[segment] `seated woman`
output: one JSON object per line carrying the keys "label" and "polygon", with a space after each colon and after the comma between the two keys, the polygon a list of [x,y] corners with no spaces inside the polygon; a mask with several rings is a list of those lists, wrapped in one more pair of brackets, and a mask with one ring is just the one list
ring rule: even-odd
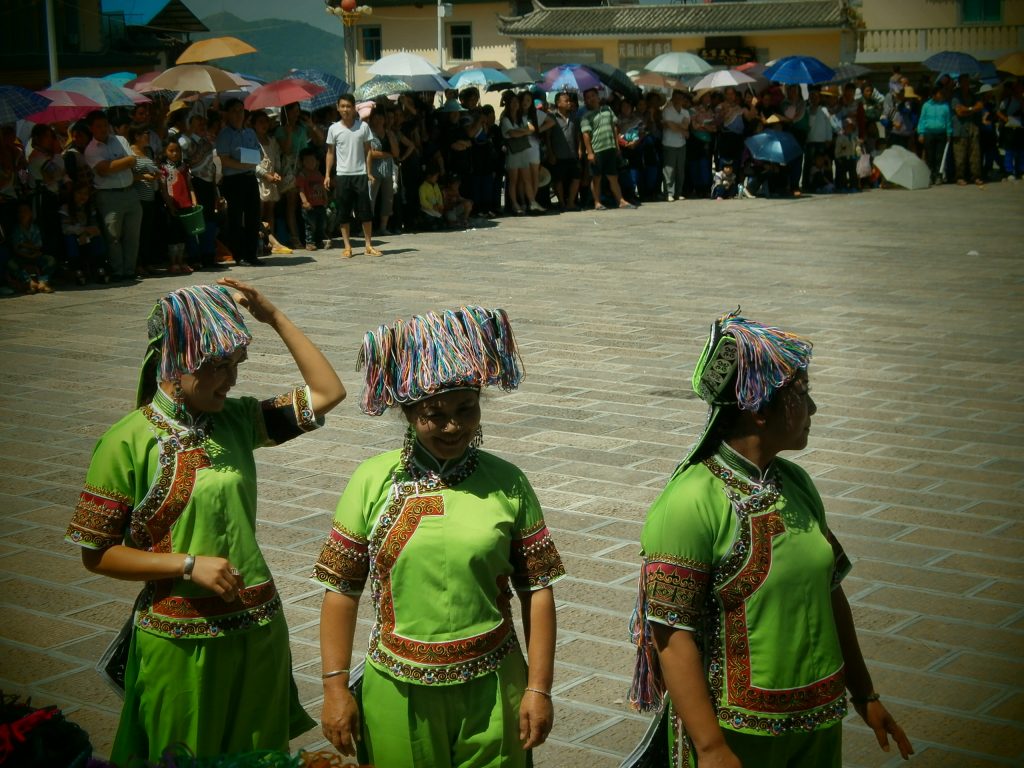
{"label": "seated woman", "polygon": [[846,693],[885,751],[892,736],[904,760],[914,751],[909,741],[879,699],[860,650],[849,605],[841,584],[851,565],[827,522],[823,503],[807,472],[777,454],[806,447],[815,405],[809,394],[810,341],[742,318],[736,312],[716,320],[692,379],[694,391],[711,407],[705,430],[649,511],[641,537],[643,560],[632,637],[638,648],[631,702],[642,711],[660,707],[666,690],[670,703],[664,707],[672,766],[713,768],[841,768],[842,719],[847,711]]}
{"label": "seated woman", "polygon": [[[314,581],[325,587],[320,629],[324,687],[323,734],[344,754],[353,754],[360,741],[361,761],[382,768],[525,768],[529,750],[545,742],[553,721],[551,694],[555,640],[555,613],[552,586],[565,572],[530,483],[517,467],[477,448],[482,443],[480,390],[489,384],[515,390],[523,371],[506,312],[465,306],[460,310],[411,318],[366,334],[359,362],[366,370],[361,410],[373,416],[398,405],[408,425],[404,446],[367,460],[355,470],[337,506],[333,526],[313,572]],[[374,618],[366,654],[361,707],[348,689],[358,603],[368,580]],[[528,664],[523,658],[510,611],[513,589],[521,603]]]}

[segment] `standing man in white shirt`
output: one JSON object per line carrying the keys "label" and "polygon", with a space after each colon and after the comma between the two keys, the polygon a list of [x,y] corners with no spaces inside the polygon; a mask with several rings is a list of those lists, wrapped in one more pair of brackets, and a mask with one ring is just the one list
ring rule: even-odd
{"label": "standing man in white shirt", "polygon": [[338,102],[339,121],[331,125],[327,133],[326,170],[323,184],[327,190],[334,189],[334,197],[342,224],[343,258],[351,258],[353,254],[350,238],[350,220],[354,213],[361,222],[364,237],[365,255],[378,257],[384,254],[372,245],[372,212],[370,204],[368,169],[370,165],[367,158],[372,146],[372,134],[368,124],[359,119],[356,110],[354,97],[350,94],[342,94]]}
{"label": "standing man in white shirt", "polygon": [[103,223],[103,232],[107,247],[113,282],[135,280],[142,218],[142,209],[134,184],[134,171],[136,159],[125,139],[113,133],[105,112],[97,110],[88,115],[87,122],[93,139],[85,148],[85,160],[93,171],[93,185],[97,192],[97,207]]}
{"label": "standing man in white shirt", "polygon": [[690,113],[686,107],[687,93],[675,88],[670,101],[662,108],[663,133],[662,138],[663,160],[663,176],[666,195],[669,202],[684,198],[683,193],[686,163],[686,145],[690,124]]}

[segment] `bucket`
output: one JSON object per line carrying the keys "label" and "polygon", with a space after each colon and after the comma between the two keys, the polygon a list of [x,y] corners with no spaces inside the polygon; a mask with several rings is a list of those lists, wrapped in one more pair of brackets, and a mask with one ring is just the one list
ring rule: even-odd
{"label": "bucket", "polygon": [[205,223],[203,215],[203,206],[197,205],[186,212],[179,214],[179,218],[186,232],[190,235],[197,236],[205,232]]}

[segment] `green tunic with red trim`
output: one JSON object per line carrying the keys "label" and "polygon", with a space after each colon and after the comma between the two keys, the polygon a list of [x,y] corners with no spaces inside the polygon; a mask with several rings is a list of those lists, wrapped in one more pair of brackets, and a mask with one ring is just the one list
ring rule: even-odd
{"label": "green tunic with red trim", "polygon": [[809,731],[838,723],[846,713],[843,660],[831,605],[831,593],[850,569],[848,559],[827,526],[822,502],[808,474],[794,463],[777,458],[764,474],[724,443],[710,459],[679,469],[648,513],[641,540],[644,559],[641,580],[641,619],[696,633],[713,704],[723,728],[752,734],[773,735],[795,731]]}
{"label": "green tunic with red trim", "polygon": [[[312,580],[333,591],[358,597],[369,578],[376,615],[367,650],[367,663],[403,682],[430,685],[462,683],[493,671],[509,653],[519,651],[510,608],[512,591],[531,591],[549,586],[566,574],[561,559],[545,525],[539,501],[524,474],[513,465],[490,454],[470,449],[462,460],[444,469],[442,483],[415,483],[403,465],[400,451],[392,451],[363,462],[354,472],[338,504],[330,534],[315,566]],[[432,464],[418,442],[415,461]]]}
{"label": "green tunic with red trim", "polygon": [[[290,731],[294,736],[314,725],[299,705],[291,677],[290,659],[280,597],[256,539],[256,448],[279,444],[323,424],[313,412],[307,387],[262,402],[249,397],[227,399],[222,411],[185,423],[175,419],[173,402],[159,388],[152,403],[126,415],[105,433],[94,450],[85,485],[65,537],[67,542],[98,551],[120,544],[148,551],[225,557],[238,569],[245,586],[231,604],[193,582],[178,578],[149,581],[135,606],[135,635],[125,677],[126,701],[114,751],[122,761],[134,755],[154,759],[175,740],[184,741],[199,756],[261,747],[286,750]],[[203,690],[212,681],[229,691],[242,676],[262,678],[269,689],[282,690],[287,694],[246,702],[255,712],[210,713]],[[190,641],[219,646],[241,659],[247,645],[258,641],[263,659],[225,668],[198,668],[186,651],[176,653],[169,647]],[[168,701],[145,702],[161,684],[174,686],[178,713]],[[253,722],[269,713],[271,725],[255,736]],[[274,654],[266,654],[266,632],[275,638]],[[220,721],[221,729],[208,727]]]}

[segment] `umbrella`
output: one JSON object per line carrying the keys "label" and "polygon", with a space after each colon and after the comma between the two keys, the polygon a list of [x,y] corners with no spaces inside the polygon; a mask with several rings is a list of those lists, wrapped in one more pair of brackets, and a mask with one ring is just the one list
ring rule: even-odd
{"label": "umbrella", "polygon": [[1004,56],[994,60],[995,69],[1019,76],[1024,76],[1024,49]]}
{"label": "umbrella", "polygon": [[739,86],[750,83],[757,82],[755,78],[736,70],[721,70],[708,73],[695,82],[692,86],[694,90],[713,89]]}
{"label": "umbrella", "polygon": [[515,85],[519,86],[536,84],[543,79],[543,75],[538,71],[530,67],[521,66],[505,70],[505,74]]}
{"label": "umbrella", "polygon": [[347,82],[333,74],[321,70],[311,69],[292,70],[285,79],[298,79],[321,86],[325,89],[315,96],[300,101],[301,108],[309,111],[313,111],[321,108],[335,105],[342,94],[350,93],[352,88]]}
{"label": "umbrella", "polygon": [[377,75],[365,82],[354,91],[354,97],[359,101],[370,101],[379,97],[417,90],[403,78],[382,75]]}
{"label": "umbrella", "polygon": [[668,91],[679,89],[686,89],[688,86],[684,81],[654,72],[641,72],[631,77],[632,81],[638,86],[642,87],[660,89]]}
{"label": "umbrella", "polygon": [[209,93],[238,90],[240,86],[252,84],[222,69],[211,65],[195,64],[185,64],[170,68],[139,88],[145,92],[160,90],[169,90],[178,91],[182,90]]}
{"label": "umbrella", "polygon": [[835,71],[814,57],[808,56],[788,56],[780,59],[764,70],[763,76],[770,81],[787,84],[811,84],[828,82],[834,79]]}
{"label": "umbrella", "polygon": [[51,86],[43,95],[50,99],[49,93],[56,91],[75,93],[84,96],[92,101],[95,107],[104,108],[119,106],[132,106],[137,103],[149,101],[138,93],[121,87],[110,81],[99,78],[85,77],[71,77],[59,81]]}
{"label": "umbrella", "polygon": [[643,68],[649,71],[677,77],[688,75],[701,75],[711,71],[711,65],[696,55],[682,52],[669,52],[658,56],[646,64]]}
{"label": "umbrella", "polygon": [[0,86],[0,125],[13,123],[20,119],[46,109],[52,103],[49,99],[28,89],[17,86]]}
{"label": "umbrella", "polygon": [[927,164],[913,153],[900,146],[893,146],[879,154],[873,162],[883,176],[891,183],[910,189],[921,189],[930,187],[931,172]]}
{"label": "umbrella", "polygon": [[977,75],[981,70],[981,64],[977,59],[967,53],[948,51],[943,51],[924,60],[923,65],[934,72],[956,72],[962,74]]}
{"label": "umbrella", "polygon": [[870,72],[870,68],[856,64],[840,64],[834,70],[834,76],[827,84],[840,84],[857,78]]}
{"label": "umbrella", "polygon": [[417,75],[440,75],[440,70],[423,57],[412,53],[402,52],[379,58],[367,71],[372,75],[385,75],[397,77],[403,77]]}
{"label": "umbrella", "polygon": [[598,79],[610,89],[629,98],[637,99],[642,96],[641,89],[633,82],[625,71],[606,63],[600,62],[587,65],[589,69],[597,75]]}
{"label": "umbrella", "polygon": [[785,164],[801,155],[803,151],[796,139],[789,133],[783,131],[771,130],[753,135],[745,140],[745,144],[754,158],[766,162]]}
{"label": "umbrella", "polygon": [[257,52],[257,49],[237,38],[229,36],[201,40],[191,44],[176,60],[176,64],[199,63],[215,59],[225,58]]}
{"label": "umbrella", "polygon": [[571,64],[554,67],[544,74],[543,85],[546,91],[584,91],[601,86],[601,81],[593,71],[583,65]]}
{"label": "umbrella", "polygon": [[49,101],[49,105],[41,111],[27,115],[25,119],[40,124],[69,121],[75,120],[82,117],[95,110],[102,109],[101,105],[89,98],[78,93],[66,91],[44,90],[36,94]]}
{"label": "umbrella", "polygon": [[490,68],[465,69],[453,75],[448,81],[449,87],[457,89],[462,89],[473,86],[485,91],[492,89],[496,90],[513,87],[513,82],[503,72]]}
{"label": "umbrella", "polygon": [[305,100],[323,92],[326,88],[300,79],[286,78],[260,86],[251,92],[244,102],[245,109],[250,110],[262,109],[269,107],[282,107],[291,103]]}
{"label": "umbrella", "polygon": [[500,71],[504,71],[506,67],[498,61],[488,60],[482,60],[480,61],[473,61],[467,62],[451,67],[447,70],[447,74],[451,76],[463,71],[473,69],[491,69]]}
{"label": "umbrella", "polygon": [[125,87],[127,83],[135,79],[137,74],[127,71],[123,72],[112,73],[104,76],[102,79],[110,81],[121,87]]}

